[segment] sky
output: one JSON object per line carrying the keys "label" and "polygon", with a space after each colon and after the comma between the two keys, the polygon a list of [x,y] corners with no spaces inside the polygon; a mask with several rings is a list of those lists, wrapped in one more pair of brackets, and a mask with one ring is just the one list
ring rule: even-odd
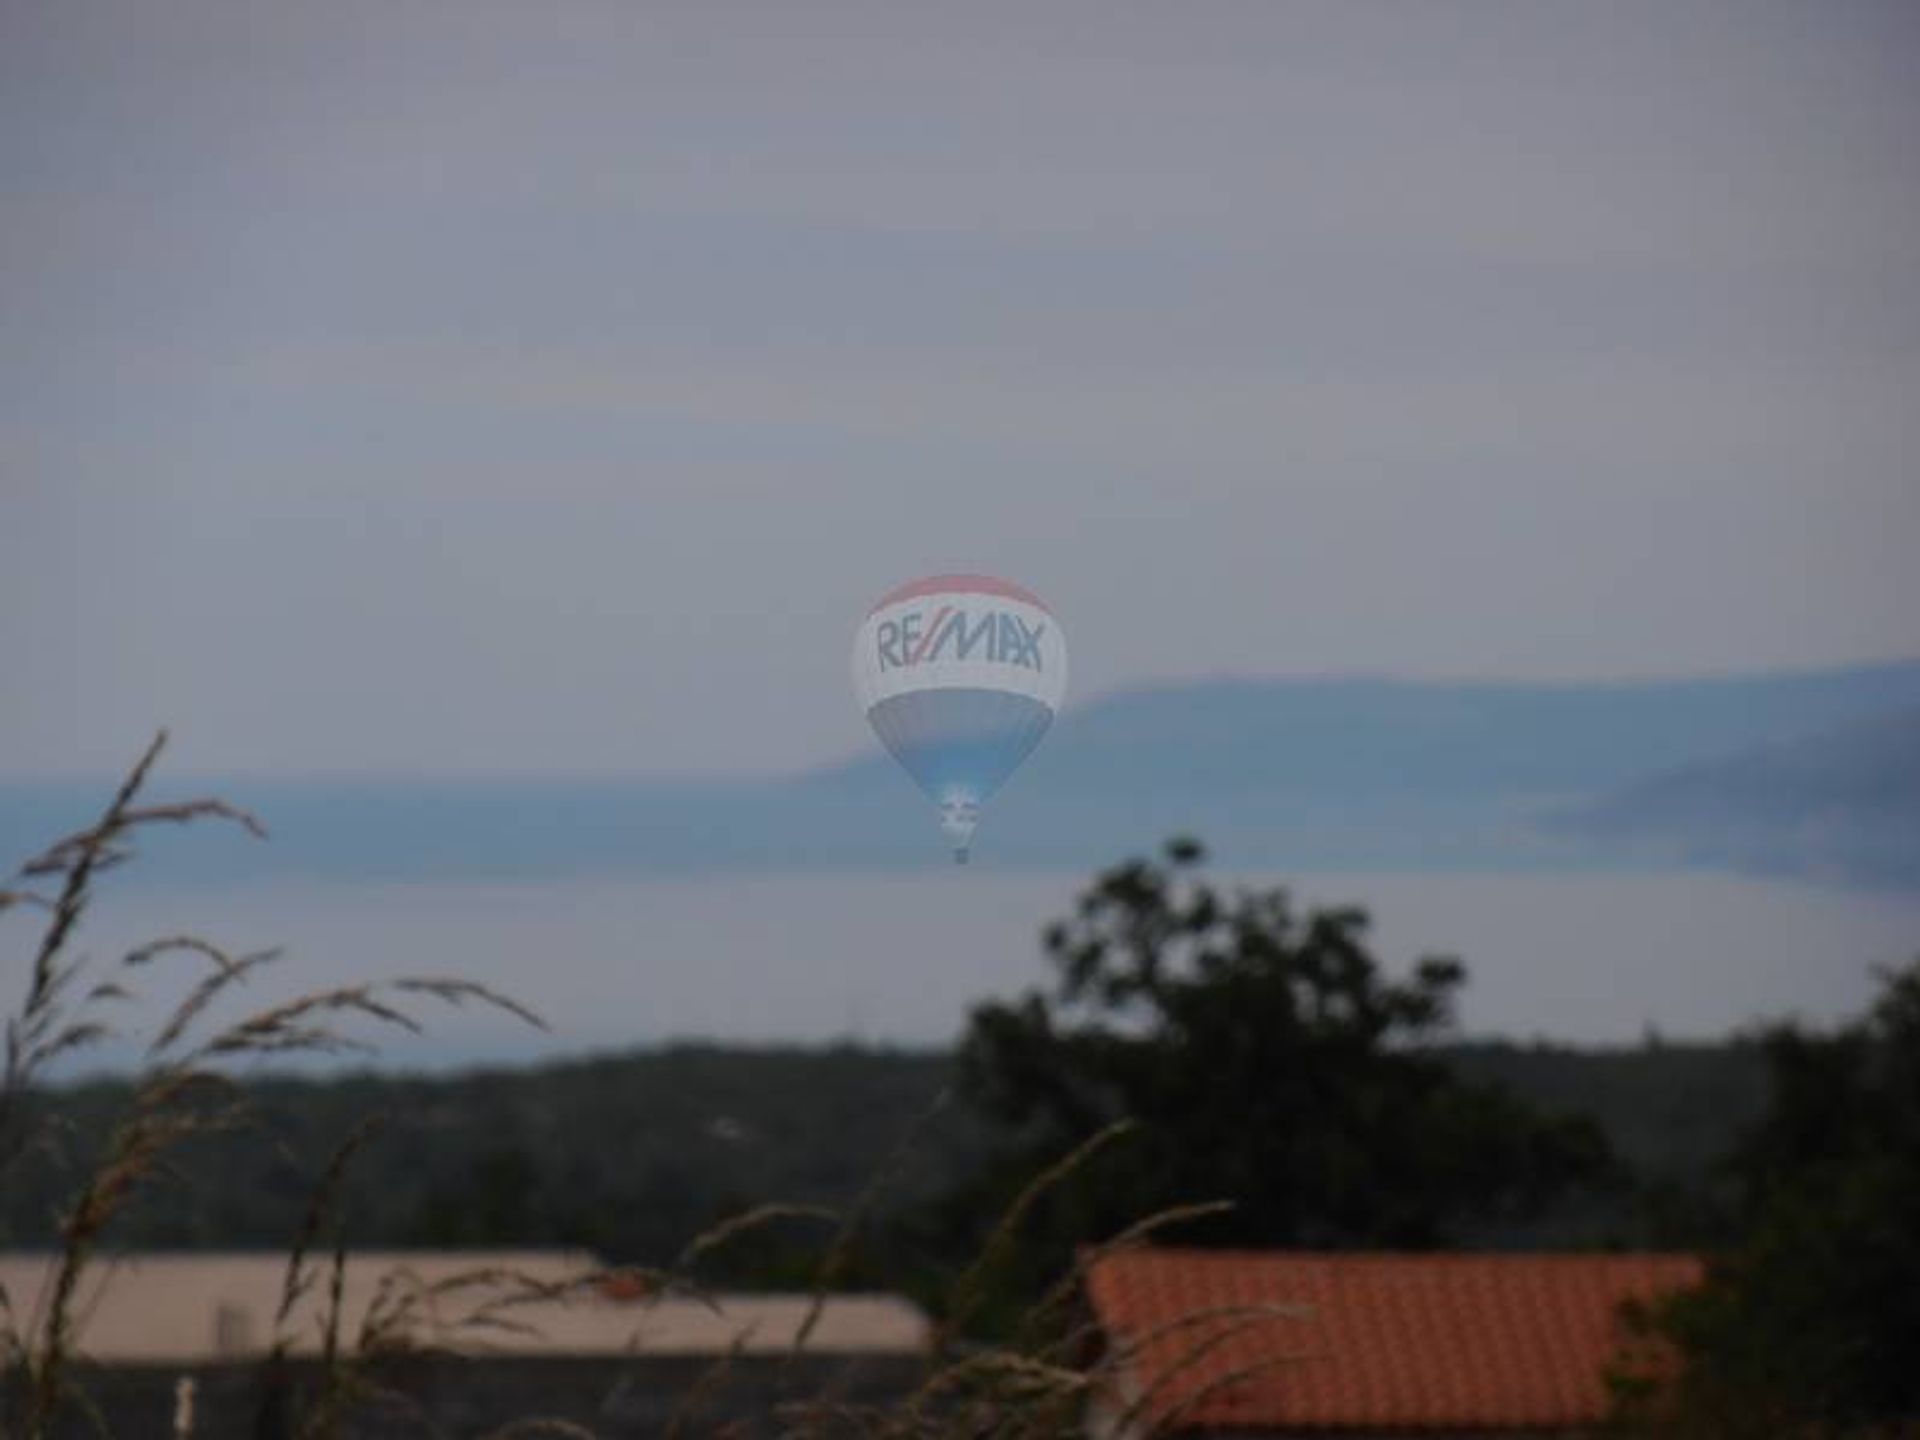
{"label": "sky", "polygon": [[852,629],[880,592],[934,569],[1000,572],[1042,593],[1069,634],[1079,695],[1178,676],[1345,673],[1579,679],[1834,665],[1920,655],[1920,10],[1905,4],[967,4],[765,4],[12,0],[0,22],[0,774],[110,773],[167,723],[176,771],[212,773],[743,773],[806,765],[868,744],[846,677]]}

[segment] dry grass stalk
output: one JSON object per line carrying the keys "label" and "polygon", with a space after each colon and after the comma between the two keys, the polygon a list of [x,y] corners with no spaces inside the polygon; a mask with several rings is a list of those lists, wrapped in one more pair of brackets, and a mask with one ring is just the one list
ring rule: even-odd
{"label": "dry grass stalk", "polygon": [[1010,1205],[984,1243],[980,1253],[952,1288],[947,1315],[936,1335],[936,1352],[944,1349],[972,1315],[978,1304],[986,1275],[1004,1258],[1025,1218],[1040,1199],[1090,1162],[1100,1151],[1137,1128],[1132,1121],[1122,1119],[1104,1127],[1029,1182]]}
{"label": "dry grass stalk", "polygon": [[1310,1357],[1311,1351],[1294,1351],[1272,1356],[1216,1377],[1185,1395],[1174,1406],[1155,1414],[1159,1401],[1210,1356],[1230,1342],[1277,1319],[1310,1318],[1311,1307],[1275,1304],[1217,1306],[1191,1312],[1114,1346],[1102,1365],[1105,1376],[1116,1381],[1145,1351],[1187,1331],[1200,1331],[1198,1338],[1156,1371],[1152,1380],[1120,1415],[1119,1430],[1122,1435],[1134,1433],[1135,1427],[1145,1425],[1148,1433],[1172,1426],[1173,1421],[1228,1385],[1283,1364]]}
{"label": "dry grass stalk", "polygon": [[[363,1045],[334,1027],[340,1019],[362,1018],[417,1034],[422,1027],[408,1006],[415,999],[488,1005],[536,1025],[542,1022],[521,1004],[475,983],[433,975],[337,988],[284,1001],[194,1039],[213,1002],[275,957],[272,950],[236,957],[197,935],[173,935],[151,941],[122,956],[123,975],[172,953],[197,956],[212,968],[171,1007],[146,1050],[147,1060],[124,1119],[115,1127],[59,1223],[60,1249],[48,1280],[23,1323],[12,1296],[0,1295],[0,1347],[12,1387],[22,1398],[21,1440],[45,1440],[63,1407],[90,1408],[70,1381],[81,1281],[111,1225],[142,1188],[167,1174],[173,1157],[187,1140],[236,1127],[246,1110],[224,1068],[233,1061],[287,1053],[330,1053]],[[0,1172],[42,1138],[26,1116],[28,1104],[49,1064],[119,1035],[100,1007],[134,998],[118,978],[96,984],[74,998],[87,962],[70,954],[71,942],[91,902],[96,876],[129,858],[131,837],[146,827],[218,818],[264,837],[264,829],[247,813],[216,799],[146,805],[136,803],[167,740],[163,730],[140,757],[97,822],[60,840],[19,869],[21,880],[58,880],[56,894],[29,887],[0,890],[0,912],[26,906],[45,915],[20,1010],[6,1025],[4,1071],[0,1073]],[[336,1155],[290,1265],[277,1326],[284,1322],[303,1286],[303,1261],[348,1156]],[[336,1249],[332,1312],[336,1331],[344,1250]],[[338,1373],[338,1346],[332,1344],[322,1373]]]}
{"label": "dry grass stalk", "polygon": [[289,1340],[283,1330],[296,1305],[310,1289],[313,1281],[305,1259],[328,1221],[337,1211],[339,1192],[353,1157],[371,1140],[385,1120],[377,1115],[363,1118],[333,1152],[314,1189],[290,1251],[274,1323],[276,1338],[273,1354],[284,1356]]}
{"label": "dry grass stalk", "polygon": [[[1105,1241],[1079,1251],[1072,1266],[1042,1296],[1022,1318],[1018,1333],[1021,1343],[1045,1347],[1042,1354],[1076,1348],[1088,1335],[1086,1328],[1063,1328],[1064,1316],[1083,1289],[1087,1274],[1102,1258],[1140,1246],[1162,1232],[1185,1223],[1231,1212],[1235,1207],[1232,1201],[1220,1200],[1171,1207],[1136,1222]],[[1046,1335],[1049,1330],[1060,1330],[1059,1336],[1048,1345]]]}
{"label": "dry grass stalk", "polygon": [[865,1186],[827,1248],[811,1282],[808,1308],[789,1351],[789,1363],[800,1355],[820,1321],[829,1291],[841,1281],[852,1261],[858,1236],[885,1189],[897,1179],[933,1121],[951,1105],[951,1091],[943,1088],[916,1119]]}
{"label": "dry grass stalk", "polygon": [[768,1202],[723,1220],[697,1236],[685,1246],[671,1270],[674,1275],[689,1277],[701,1259],[747,1233],[786,1219],[802,1219],[831,1222],[840,1222],[841,1213],[826,1207]]}
{"label": "dry grass stalk", "polygon": [[664,1440],[678,1440],[714,1397],[721,1393],[732,1375],[749,1336],[744,1331],[735,1337],[724,1354],[706,1368],[682,1396],[669,1420]]}
{"label": "dry grass stalk", "polygon": [[[172,934],[124,954],[119,973],[146,972],[160,958],[184,954],[207,964],[156,1027],[133,1099],[64,1216],[53,1276],[22,1324],[14,1300],[0,1291],[0,1355],[25,1402],[20,1440],[46,1440],[65,1406],[105,1427],[69,1376],[79,1327],[81,1282],[113,1222],[188,1140],[238,1126],[247,1112],[224,1068],[238,1059],[367,1048],[337,1025],[357,1019],[410,1035],[421,1031],[412,1001],[485,1005],[544,1029],[541,1018],[509,997],[460,978],[424,976],[329,989],[280,1001],[201,1035],[214,1003],[280,957],[276,950],[234,955],[198,936]],[[290,1249],[266,1368],[283,1377],[294,1337],[286,1330],[300,1303],[327,1276],[319,1339],[318,1389],[298,1420],[301,1440],[337,1437],[354,1407],[373,1402],[411,1405],[375,1378],[382,1360],[454,1348],[485,1351],[493,1337],[528,1334],[521,1307],[637,1288],[648,1305],[670,1294],[705,1299],[693,1273],[715,1252],[747,1233],[793,1218],[839,1222],[814,1275],[809,1304],[785,1363],[801,1353],[853,1258],[855,1241],[881,1190],[895,1178],[942,1097],[905,1138],[844,1216],[814,1206],[762,1205],[696,1235],[668,1269],[597,1269],[553,1283],[494,1266],[426,1282],[403,1266],[383,1276],[352,1333],[344,1309],[348,1258],[340,1209],[345,1174],[374,1132],[373,1120],[357,1125],[328,1159]],[[783,1434],[906,1440],[1042,1437],[1074,1429],[1086,1398],[1167,1331],[1197,1329],[1202,1338],[1135,1401],[1135,1421],[1177,1380],[1249,1324],[1294,1311],[1273,1307],[1198,1315],[1080,1363],[1093,1350],[1091,1328],[1065,1322],[1087,1267],[1102,1254],[1139,1243],[1168,1226],[1218,1213],[1220,1204],[1185,1206],[1148,1218],[1090,1251],[1019,1320],[1012,1342],[956,1353],[957,1341],[1021,1227],[1039,1200],[1132,1128],[1124,1121],[1100,1131],[1032,1180],[1013,1201],[949,1292],[926,1380],[901,1402],[861,1407],[824,1395],[778,1408]],[[5,1072],[0,1073],[0,1171],[35,1140],[24,1106],[48,1065],[117,1035],[102,1007],[134,998],[117,978],[81,990],[84,962],[68,953],[98,875],[129,858],[131,837],[145,826],[223,819],[263,836],[254,818],[215,799],[160,806],[135,804],[167,738],[163,732],[143,754],[95,825],[67,836],[21,868],[20,881],[59,881],[54,894],[27,883],[0,890],[0,914],[23,908],[45,916],[21,1010],[6,1026]],[[688,1390],[670,1428],[684,1434],[734,1370],[745,1336]],[[495,1431],[489,1440],[592,1440],[592,1431],[560,1418],[527,1418]],[[1258,1368],[1219,1377],[1181,1399],[1180,1412]],[[333,1240],[327,1264],[313,1262],[314,1247],[330,1227]]]}

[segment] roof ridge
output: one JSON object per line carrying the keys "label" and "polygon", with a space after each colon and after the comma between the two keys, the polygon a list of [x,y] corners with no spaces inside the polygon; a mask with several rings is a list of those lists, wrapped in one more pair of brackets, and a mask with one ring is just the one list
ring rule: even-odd
{"label": "roof ridge", "polygon": [[1272,1248],[1267,1249],[1148,1245],[1087,1256],[1091,1264],[1145,1258],[1194,1260],[1341,1261],[1444,1263],[1536,1263],[1547,1261],[1672,1260],[1698,1261],[1699,1252],[1686,1250],[1588,1250],[1572,1249],[1516,1251],[1420,1250],[1335,1250]]}

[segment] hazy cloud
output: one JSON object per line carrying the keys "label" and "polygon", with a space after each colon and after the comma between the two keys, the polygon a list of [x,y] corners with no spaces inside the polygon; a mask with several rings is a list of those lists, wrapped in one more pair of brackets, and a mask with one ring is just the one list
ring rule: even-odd
{"label": "hazy cloud", "polygon": [[0,17],[0,638],[8,658],[0,770],[112,767],[162,720],[181,731],[181,763],[204,769],[724,769],[799,764],[861,742],[843,671],[850,626],[872,596],[907,573],[955,564],[1013,572],[1056,602],[1074,640],[1079,685],[1225,670],[1597,675],[1827,663],[1920,651],[1920,483],[1914,476],[1920,390],[1920,111],[1908,75],[1920,28],[1908,7],[1353,5],[806,7],[338,3],[329,6],[69,1]]}

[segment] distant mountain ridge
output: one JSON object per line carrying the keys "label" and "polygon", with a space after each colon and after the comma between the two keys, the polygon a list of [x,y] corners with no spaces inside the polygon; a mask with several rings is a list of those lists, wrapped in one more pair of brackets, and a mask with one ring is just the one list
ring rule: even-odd
{"label": "distant mountain ridge", "polygon": [[[1599,683],[1428,682],[1388,679],[1217,680],[1124,689],[1070,710],[1016,782],[1022,792],[1106,791],[1118,783],[1191,794],[1269,789],[1346,798],[1404,794],[1552,793],[1618,784],[1641,775],[1920,703],[1920,661],[1840,670],[1717,679]],[[891,775],[884,755],[825,771],[825,777],[854,782]]]}
{"label": "distant mountain ridge", "polygon": [[[1813,672],[1710,679],[1554,685],[1345,679],[1203,681],[1119,691],[1067,711],[1029,765],[988,808],[976,857],[985,865],[1086,870],[1185,830],[1207,839],[1223,865],[1256,868],[1570,868],[1657,863],[1747,865],[1751,850],[1649,846],[1625,814],[1652,815],[1654,784],[1674,803],[1710,775],[1728,793],[1759,783],[1755,755],[1774,754],[1773,771],[1861,734],[1904,733],[1900,718],[1920,711],[1920,661]],[[393,878],[540,877],[589,873],[892,868],[946,863],[929,807],[876,746],[874,754],[775,780],[248,780],[162,784],[163,793],[214,791],[263,815],[275,836],[266,846],[215,831],[167,837],[136,875],[237,881],[271,875]],[[18,859],[97,812],[108,782],[0,782],[0,854]],[[1843,846],[1839,864],[1798,866],[1790,853],[1773,853],[1766,868],[1904,885],[1899,866],[1857,865]],[[1887,823],[1903,834],[1920,803],[1897,789]],[[1872,798],[1886,787],[1865,777],[1855,789]]]}
{"label": "distant mountain ridge", "polygon": [[1556,822],[1567,833],[1683,862],[1767,873],[1819,875],[1920,889],[1920,706],[1648,777],[1562,816]]}

